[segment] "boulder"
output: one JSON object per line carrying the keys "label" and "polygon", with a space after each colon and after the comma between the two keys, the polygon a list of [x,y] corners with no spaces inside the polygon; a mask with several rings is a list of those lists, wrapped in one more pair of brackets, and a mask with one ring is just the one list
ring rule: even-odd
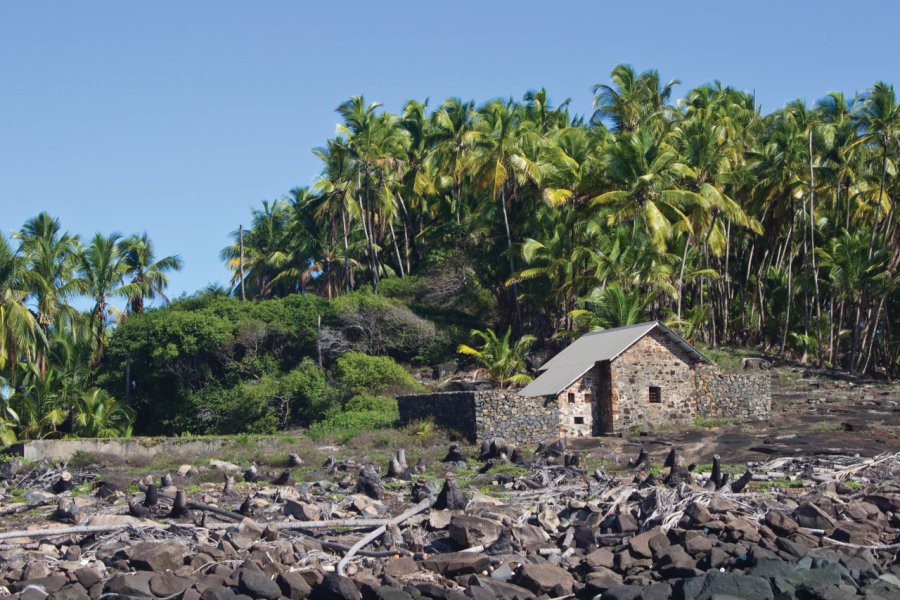
{"label": "boulder", "polygon": [[131,548],[129,559],[131,566],[138,570],[152,571],[157,572],[173,571],[184,565],[184,556],[187,551],[186,547],[180,543],[162,542],[140,542]]}
{"label": "boulder", "polygon": [[726,573],[720,573],[712,572],[702,576],[685,579],[677,583],[674,590],[673,598],[688,600],[712,600],[716,598],[726,598],[762,600],[773,600],[774,595],[767,580],[759,577]]}
{"label": "boulder", "polygon": [[290,499],[286,499],[281,510],[286,516],[290,516],[300,521],[317,521],[321,519],[321,509],[318,505]]}
{"label": "boulder", "polygon": [[131,597],[154,597],[150,587],[150,581],[153,574],[145,573],[118,573],[108,580],[104,587],[104,591],[109,594]]}
{"label": "boulder", "polygon": [[281,595],[281,589],[278,584],[262,572],[250,569],[241,569],[238,574],[239,589],[253,598],[258,598],[268,600],[277,600]]}
{"label": "boulder", "polygon": [[549,564],[522,564],[516,573],[514,583],[537,594],[553,592],[553,595],[562,595],[571,594],[574,586],[574,580],[571,574],[565,569]]}
{"label": "boulder", "polygon": [[465,515],[455,515],[451,518],[448,530],[451,539],[464,548],[480,545],[487,546],[497,540],[503,528],[501,524],[495,521],[483,518]]}
{"label": "boulder", "polygon": [[311,600],[361,600],[361,595],[354,582],[350,578],[338,575],[334,573],[326,574],[322,581],[312,588],[312,592],[309,596]]}
{"label": "boulder", "polygon": [[421,562],[421,566],[425,569],[439,573],[447,577],[454,577],[460,575],[477,574],[487,569],[490,565],[490,559],[482,553],[446,553],[434,555]]}

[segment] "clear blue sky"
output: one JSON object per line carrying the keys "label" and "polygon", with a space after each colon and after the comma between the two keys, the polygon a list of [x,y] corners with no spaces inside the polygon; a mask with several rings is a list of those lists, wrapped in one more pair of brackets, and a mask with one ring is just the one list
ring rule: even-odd
{"label": "clear blue sky", "polygon": [[97,231],[149,232],[160,252],[181,254],[187,268],[171,278],[174,295],[229,278],[217,255],[239,223],[248,223],[249,207],[312,182],[320,167],[309,150],[335,134],[335,105],[357,93],[397,111],[408,98],[439,100],[455,95],[480,101],[498,96],[521,97],[526,90],[545,86],[556,103],[569,97],[576,112],[591,112],[591,85],[606,81],[613,65],[627,61],[639,69],[657,68],[664,79],[680,78],[676,94],[714,79],[755,93],[766,111],[799,97],[812,102],[834,88],[852,94],[880,79],[896,83],[900,65],[896,34],[900,8],[897,2],[753,2],[433,2],[251,2],[241,1],[68,2],[10,1],[0,3],[0,227],[7,234],[43,209],[59,217],[67,229],[86,237]]}

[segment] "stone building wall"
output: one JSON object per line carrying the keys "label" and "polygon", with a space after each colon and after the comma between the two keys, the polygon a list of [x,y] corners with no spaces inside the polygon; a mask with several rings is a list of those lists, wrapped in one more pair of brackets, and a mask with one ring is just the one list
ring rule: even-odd
{"label": "stone building wall", "polygon": [[696,389],[698,416],[705,418],[732,418],[741,420],[762,419],[770,419],[772,402],[771,379],[769,373],[723,373],[709,367],[698,369]]}
{"label": "stone building wall", "polygon": [[558,405],[555,400],[542,398],[526,398],[513,391],[487,390],[475,392],[476,438],[477,442],[497,436],[502,437],[513,445],[530,445],[545,441],[549,442],[560,438]]}
{"label": "stone building wall", "polygon": [[559,436],[582,437],[588,437],[592,435],[595,402],[598,397],[598,375],[595,367],[589,371],[556,396],[559,413]]}
{"label": "stone building wall", "polygon": [[407,395],[397,398],[402,423],[433,418],[438,426],[458,432],[470,441],[477,442],[497,436],[502,437],[514,445],[536,444],[542,441],[551,441],[559,438],[559,412],[555,401],[542,398],[525,398],[510,390],[480,390],[474,391],[449,392]]}
{"label": "stone building wall", "polygon": [[[650,332],[611,363],[613,387],[614,432],[622,432],[636,426],[654,426],[666,424],[691,422],[697,414],[697,398],[695,392],[695,381],[696,359],[658,329]],[[650,402],[650,386],[659,387],[661,403]]]}

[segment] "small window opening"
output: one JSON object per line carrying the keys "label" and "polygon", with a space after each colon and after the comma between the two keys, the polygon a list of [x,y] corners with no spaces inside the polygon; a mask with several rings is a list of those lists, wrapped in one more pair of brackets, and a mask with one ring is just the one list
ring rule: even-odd
{"label": "small window opening", "polygon": [[567,398],[568,402],[573,403],[575,400],[575,394],[570,392],[570,393],[567,394]]}
{"label": "small window opening", "polygon": [[592,402],[592,396],[590,392],[586,392],[583,397],[583,403],[588,404]]}
{"label": "small window opening", "polygon": [[584,417],[574,417],[574,423],[577,425],[583,425],[584,423]]}
{"label": "small window opening", "polygon": [[649,386],[649,403],[661,403],[661,388],[657,386]]}

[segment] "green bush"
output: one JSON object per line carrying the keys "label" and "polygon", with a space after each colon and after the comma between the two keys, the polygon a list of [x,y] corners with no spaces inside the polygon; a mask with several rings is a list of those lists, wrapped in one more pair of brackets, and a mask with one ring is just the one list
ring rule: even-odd
{"label": "green bush", "polygon": [[306,424],[325,417],[337,408],[337,394],[329,383],[325,372],[309,360],[305,360],[298,367],[283,375],[268,375],[256,380],[241,382],[230,388],[224,388],[212,386],[191,394],[188,399],[187,410],[182,413],[178,423],[179,429],[206,434],[271,433],[293,424]]}
{"label": "green bush", "polygon": [[396,425],[399,419],[399,413],[395,412],[391,413],[378,410],[372,411],[355,411],[338,413],[324,420],[312,425],[309,430],[310,437],[317,441],[326,438],[333,438],[341,442],[349,441],[362,432],[392,427]]}
{"label": "green bush", "polygon": [[[232,388],[262,384],[265,391],[268,378],[279,378],[283,372],[289,372],[315,353],[317,315],[330,319],[331,305],[322,298],[297,294],[279,299],[248,302],[226,297],[202,297],[179,300],[166,307],[129,316],[112,331],[105,357],[98,374],[98,384],[114,396],[129,403],[137,412],[135,434],[170,434],[207,429],[211,423],[225,423],[228,418],[206,412],[205,406],[239,402],[240,390],[231,392]],[[301,409],[296,415],[277,415],[275,421],[314,418],[321,411]],[[253,422],[270,423],[266,408],[260,405]],[[235,399],[214,400],[212,395],[235,393]]]}
{"label": "green bush", "polygon": [[398,414],[398,405],[396,399],[384,396],[375,396],[364,394],[359,394],[350,399],[344,406],[344,411],[353,412],[380,411],[385,413]]}
{"label": "green bush", "polygon": [[307,424],[323,418],[337,407],[338,394],[329,381],[325,371],[307,359],[294,369],[282,377],[282,384],[290,399],[290,420],[292,424]]}
{"label": "green bush", "polygon": [[374,394],[389,392],[398,393],[424,390],[403,367],[387,356],[370,356],[356,352],[349,352],[337,360],[335,371],[340,386],[344,389],[357,394],[367,393]]}

